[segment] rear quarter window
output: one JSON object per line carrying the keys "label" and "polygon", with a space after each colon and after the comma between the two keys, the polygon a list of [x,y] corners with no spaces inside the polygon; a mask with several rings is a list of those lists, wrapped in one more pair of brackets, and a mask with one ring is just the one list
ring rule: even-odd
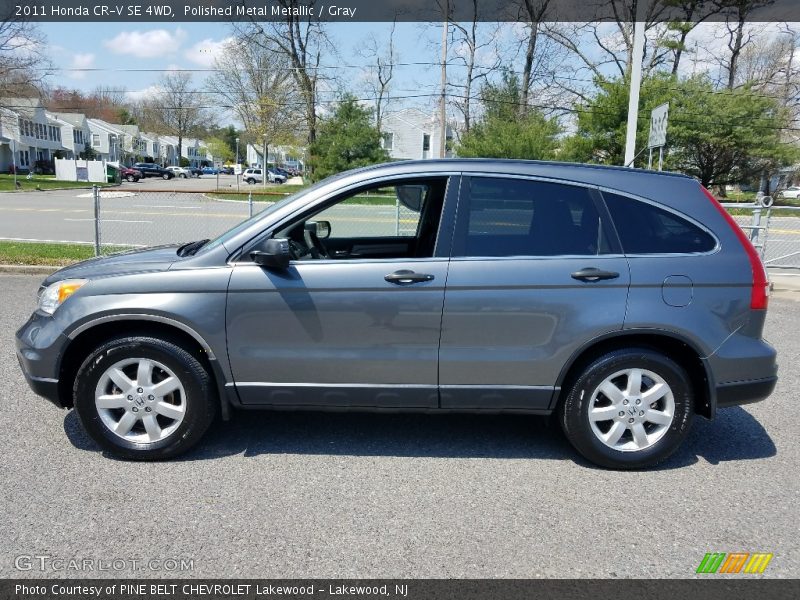
{"label": "rear quarter window", "polygon": [[625,254],[677,254],[709,252],[717,246],[715,238],[699,227],[676,214],[651,204],[621,195],[604,192],[603,195],[620,239]]}

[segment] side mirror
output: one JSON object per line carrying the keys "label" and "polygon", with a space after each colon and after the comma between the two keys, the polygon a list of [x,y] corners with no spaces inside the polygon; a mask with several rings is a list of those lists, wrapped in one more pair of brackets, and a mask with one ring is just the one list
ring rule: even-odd
{"label": "side mirror", "polygon": [[330,236],[331,230],[331,226],[329,221],[307,221],[304,226],[305,231],[312,233],[319,239],[326,239]]}
{"label": "side mirror", "polygon": [[283,269],[288,268],[291,259],[289,247],[289,243],[287,239],[268,239],[261,245],[261,249],[253,250],[250,254],[251,259],[258,265],[270,268]]}

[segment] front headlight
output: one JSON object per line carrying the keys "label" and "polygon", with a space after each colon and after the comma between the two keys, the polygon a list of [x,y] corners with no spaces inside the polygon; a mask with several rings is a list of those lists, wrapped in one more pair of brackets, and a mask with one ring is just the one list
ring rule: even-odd
{"label": "front headlight", "polygon": [[58,307],[80,288],[89,282],[85,279],[67,279],[52,284],[45,289],[39,297],[39,302],[38,309],[47,314],[52,315]]}

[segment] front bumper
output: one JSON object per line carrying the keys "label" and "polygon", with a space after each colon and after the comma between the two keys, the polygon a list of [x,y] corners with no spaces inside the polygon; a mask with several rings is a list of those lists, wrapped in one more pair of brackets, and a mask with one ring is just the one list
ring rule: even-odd
{"label": "front bumper", "polygon": [[29,386],[36,394],[45,398],[57,406],[64,408],[59,392],[59,369],[62,352],[69,340],[60,332],[53,318],[35,312],[30,318],[16,333],[16,353],[22,371]]}

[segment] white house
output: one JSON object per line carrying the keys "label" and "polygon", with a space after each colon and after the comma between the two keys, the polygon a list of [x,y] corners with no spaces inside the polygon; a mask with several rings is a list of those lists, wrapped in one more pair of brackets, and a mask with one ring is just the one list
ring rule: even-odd
{"label": "white house", "polygon": [[37,161],[50,161],[58,150],[63,150],[60,123],[48,117],[43,106],[38,98],[8,98],[0,101],[0,117],[0,171],[8,171],[15,167],[26,170],[34,168]]}
{"label": "white house", "polygon": [[115,126],[99,119],[87,119],[87,123],[90,131],[90,143],[92,147],[98,155],[100,159],[113,162],[119,162],[122,158],[122,144],[124,133]]}
{"label": "white house", "polygon": [[169,136],[164,136],[150,132],[146,132],[142,134],[147,138],[154,140],[156,145],[153,148],[153,156],[156,161],[165,166],[172,166],[178,164],[177,157],[177,140]]}
{"label": "white house", "polygon": [[[439,154],[441,131],[439,115],[432,115],[415,108],[409,108],[402,110],[385,114],[382,120],[382,144],[393,159],[419,159],[438,158]],[[454,129],[452,124],[448,124],[446,130],[446,142],[449,147],[454,137]],[[448,149],[445,157],[453,157],[453,152]]]}
{"label": "white house", "polygon": [[[289,146],[276,145],[268,147],[268,152],[267,165],[290,166],[302,165],[301,155],[299,158],[297,148]],[[246,164],[252,166],[261,166],[264,164],[263,155],[263,148],[252,144],[247,144],[246,149]]]}
{"label": "white house", "polygon": [[86,146],[90,143],[90,132],[87,119],[85,115],[81,113],[51,113],[47,112],[48,118],[54,120],[60,124],[62,145],[64,149],[65,158],[76,158],[85,151]]}

